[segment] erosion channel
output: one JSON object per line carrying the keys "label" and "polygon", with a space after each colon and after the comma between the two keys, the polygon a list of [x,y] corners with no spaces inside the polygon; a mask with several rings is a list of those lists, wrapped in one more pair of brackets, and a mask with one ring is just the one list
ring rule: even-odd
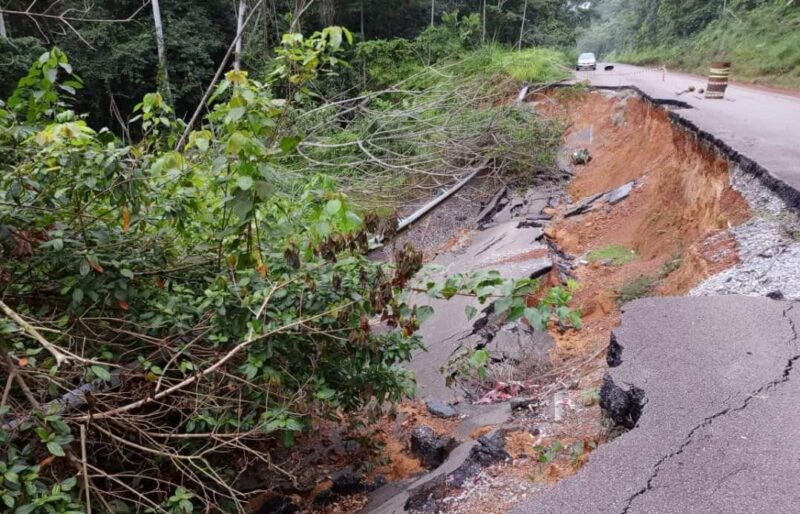
{"label": "erosion channel", "polygon": [[[619,450],[610,449],[649,437],[660,438],[641,466],[659,468],[668,454],[683,451],[695,432],[724,408],[715,408],[720,395],[704,395],[705,379],[730,384],[742,364],[733,356],[748,345],[738,342],[747,322],[725,323],[725,318],[756,310],[775,322],[774,347],[780,346],[793,329],[791,309],[778,300],[798,298],[800,287],[782,272],[800,261],[796,220],[780,199],[716,146],[673,120],[674,107],[660,106],[630,90],[593,90],[578,86],[532,91],[523,101],[543,116],[559,119],[567,128],[556,177],[533,177],[524,184],[503,185],[481,176],[386,248],[423,240],[426,260],[433,265],[419,284],[453,274],[496,269],[509,278],[537,278],[542,290],[529,299],[532,306],[555,286],[571,293],[570,308],[581,312],[581,329],[551,323],[546,331],[533,330],[524,317],[510,323],[494,315],[492,305],[464,295],[447,301],[429,300],[420,292],[418,302],[431,304],[435,312],[421,329],[427,349],[413,358],[419,400],[405,404],[390,430],[393,448],[405,456],[392,463],[418,459],[421,465],[371,492],[363,512],[526,512],[565,512],[565,497],[576,497],[575,512],[625,512],[652,485],[650,480],[615,475],[631,491],[609,496],[607,510],[591,507]],[[778,381],[794,353],[786,348],[754,357],[756,373],[734,387],[739,392],[768,387],[776,365]],[[483,376],[460,372],[459,360],[480,350],[488,356]],[[697,351],[714,343],[713,330],[731,339],[732,359],[721,364],[713,350]],[[662,300],[641,298],[718,295],[742,294],[772,299],[711,299],[715,306],[695,300]],[[670,340],[666,325],[682,327],[681,323],[694,327],[680,345]],[[628,354],[624,347],[652,328],[652,342]],[[648,429],[674,425],[674,441]],[[681,416],[682,405],[709,402],[691,415]],[[708,313],[710,332],[692,318]],[[684,373],[672,390],[666,385],[674,375]],[[713,362],[720,368],[707,372],[702,367]],[[633,354],[639,359],[634,368],[626,359]],[[723,386],[720,394],[736,397]]]}

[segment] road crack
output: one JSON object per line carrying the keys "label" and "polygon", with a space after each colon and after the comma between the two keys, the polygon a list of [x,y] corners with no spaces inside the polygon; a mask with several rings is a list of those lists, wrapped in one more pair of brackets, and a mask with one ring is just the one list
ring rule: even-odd
{"label": "road crack", "polygon": [[[684,440],[675,451],[664,456],[655,463],[653,470],[644,487],[637,491],[627,499],[621,514],[628,514],[634,502],[652,489],[652,485],[661,471],[663,465],[675,457],[681,455],[692,442],[695,434],[704,428],[708,427],[718,418],[744,410],[749,406],[752,400],[762,394],[773,390],[780,385],[789,381],[795,364],[800,358],[800,353],[792,356],[788,361],[779,378],[769,382],[756,390],[748,394],[740,406],[735,408],[729,407],[703,419],[704,420],[690,430]],[[792,332],[792,338],[787,342],[797,347],[798,342],[798,330],[794,321],[788,314],[794,307],[793,303],[783,310],[782,314]]]}

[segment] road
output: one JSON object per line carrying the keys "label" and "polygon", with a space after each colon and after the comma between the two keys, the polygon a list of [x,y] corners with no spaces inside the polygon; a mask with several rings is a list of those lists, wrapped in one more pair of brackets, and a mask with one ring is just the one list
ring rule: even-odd
{"label": "road", "polygon": [[687,108],[673,108],[673,116],[696,127],[744,157],[742,165],[755,167],[751,172],[768,174],[765,184],[780,194],[791,205],[800,206],[800,97],[759,88],[731,84],[724,100],[708,100],[696,93],[675,94],[692,86],[705,89],[707,78],[670,71],[656,70],[614,63],[614,71],[604,71],[605,63],[599,63],[597,71],[576,72],[576,79],[600,87],[633,87],[655,101],[672,103],[681,101]]}
{"label": "road", "polygon": [[636,387],[644,391],[644,403],[637,427],[595,451],[581,472],[517,507],[513,514],[751,514],[799,512],[800,496],[796,478],[800,475],[800,380],[794,367],[800,356],[797,328],[800,312],[793,303],[751,297],[723,296],[702,298],[651,298],[628,304],[616,336],[621,350],[621,365],[609,369],[609,376],[624,389]]}

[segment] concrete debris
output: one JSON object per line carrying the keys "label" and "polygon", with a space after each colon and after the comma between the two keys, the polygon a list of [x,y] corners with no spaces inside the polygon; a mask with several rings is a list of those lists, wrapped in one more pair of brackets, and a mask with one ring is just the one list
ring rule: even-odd
{"label": "concrete debris", "polygon": [[458,411],[451,405],[434,398],[426,400],[426,406],[428,410],[432,415],[443,418],[453,418],[458,416]]}
{"label": "concrete debris", "polygon": [[434,469],[438,467],[445,461],[449,454],[456,445],[455,438],[448,436],[438,436],[431,427],[420,425],[414,428],[411,433],[410,445],[412,454],[418,457],[426,468],[430,469]]}

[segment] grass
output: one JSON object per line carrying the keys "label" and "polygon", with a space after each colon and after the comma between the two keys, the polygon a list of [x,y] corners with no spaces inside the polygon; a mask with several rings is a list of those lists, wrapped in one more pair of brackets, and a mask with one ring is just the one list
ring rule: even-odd
{"label": "grass", "polygon": [[613,266],[621,266],[635,259],[636,255],[633,251],[622,245],[609,245],[588,253],[587,258],[590,262],[607,262]]}
{"label": "grass", "polygon": [[497,45],[487,45],[464,57],[461,64],[463,71],[469,74],[503,75],[517,81],[535,83],[548,83],[555,82],[569,78],[571,71],[569,58],[567,54],[557,50],[546,48],[530,48],[519,51],[505,48]]}
{"label": "grass", "polygon": [[732,78],[739,81],[754,82],[786,87],[800,87],[800,9],[768,5],[753,10],[740,13],[735,16],[729,15],[712,23],[690,39],[658,47],[618,53],[609,59],[634,64],[659,64],[705,75],[711,61],[723,59],[733,62]]}
{"label": "grass", "polygon": [[643,298],[649,296],[651,293],[656,280],[648,275],[640,275],[640,276],[626,282],[620,287],[617,298],[619,304],[623,305],[637,299]]}

